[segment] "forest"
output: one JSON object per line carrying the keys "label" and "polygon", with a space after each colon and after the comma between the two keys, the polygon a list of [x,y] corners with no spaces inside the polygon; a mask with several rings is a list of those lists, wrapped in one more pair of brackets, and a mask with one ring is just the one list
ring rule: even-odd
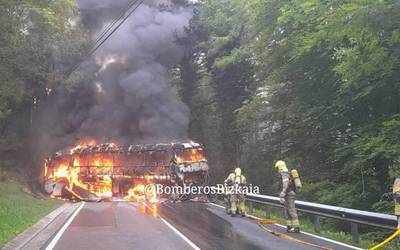
{"label": "forest", "polygon": [[276,194],[273,164],[276,160],[283,159],[289,163],[289,167],[298,169],[305,184],[301,199],[367,210],[392,212],[393,207],[391,190],[394,179],[400,175],[400,28],[400,2],[393,0],[341,0],[329,1],[307,0],[220,0],[216,1],[205,1],[195,14],[185,38],[178,40],[186,47],[184,59],[171,71],[172,82],[178,89],[183,101],[190,107],[191,115],[189,133],[192,138],[205,144],[209,158],[214,167],[212,176],[216,182],[239,165],[250,181],[261,186],[265,193]]}

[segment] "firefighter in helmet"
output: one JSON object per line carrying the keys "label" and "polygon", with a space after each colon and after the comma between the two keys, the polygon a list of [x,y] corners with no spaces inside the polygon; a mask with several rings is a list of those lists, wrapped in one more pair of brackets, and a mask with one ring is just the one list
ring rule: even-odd
{"label": "firefighter in helmet", "polygon": [[397,229],[400,229],[400,177],[399,177],[395,179],[393,186],[393,191],[395,206],[395,212],[394,212],[397,217],[398,225],[397,224]]}
{"label": "firefighter in helmet", "polygon": [[232,214],[230,215],[234,217],[237,212],[243,216],[245,216],[245,194],[242,192],[241,187],[243,187],[246,183],[246,178],[241,174],[241,170],[240,168],[236,168],[233,173],[230,173],[226,180],[224,182],[227,187],[227,193],[228,197],[227,207],[226,209],[228,214]]}
{"label": "firefighter in helmet", "polygon": [[280,199],[280,203],[284,205],[285,216],[286,218],[287,231],[295,233],[300,231],[300,227],[297,212],[295,207],[295,203],[296,189],[292,176],[287,167],[285,161],[280,160],[275,163],[275,169],[279,172],[280,176],[280,193],[279,195]]}

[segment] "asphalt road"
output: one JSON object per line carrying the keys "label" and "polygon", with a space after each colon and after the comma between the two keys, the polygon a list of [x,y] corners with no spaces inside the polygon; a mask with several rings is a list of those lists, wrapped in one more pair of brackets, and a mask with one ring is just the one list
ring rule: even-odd
{"label": "asphalt road", "polygon": [[[137,249],[280,249],[318,249],[304,244],[280,238],[267,232],[257,225],[252,219],[227,216],[223,209],[209,204],[189,202],[175,203],[166,202],[157,206],[148,204],[127,202],[103,202],[101,203],[85,203],[73,219],[70,225],[66,224],[64,230],[48,241],[49,245],[53,244],[55,249]],[[297,234],[296,237],[304,241],[333,249],[351,249],[333,243],[302,234]],[[275,226],[269,226],[271,230],[285,232],[282,228]]]}

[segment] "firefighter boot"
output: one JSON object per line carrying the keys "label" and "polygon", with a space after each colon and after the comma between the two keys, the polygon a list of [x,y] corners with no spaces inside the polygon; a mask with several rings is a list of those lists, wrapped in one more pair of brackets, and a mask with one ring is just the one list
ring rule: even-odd
{"label": "firefighter boot", "polygon": [[287,232],[290,233],[299,233],[300,232],[300,228],[298,227],[290,227],[290,230],[288,226]]}

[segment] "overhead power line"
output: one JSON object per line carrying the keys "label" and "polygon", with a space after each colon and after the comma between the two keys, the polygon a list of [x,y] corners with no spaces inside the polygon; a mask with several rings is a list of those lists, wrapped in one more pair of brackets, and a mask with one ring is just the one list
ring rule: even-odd
{"label": "overhead power line", "polygon": [[92,47],[87,54],[85,54],[81,61],[80,61],[75,65],[71,69],[67,74],[67,78],[68,77],[76,70],[77,70],[84,61],[91,56],[110,38],[118,29],[140,6],[145,0],[132,0],[128,5],[122,13],[108,25],[107,26],[96,39]]}
{"label": "overhead power line", "polygon": [[122,20],[107,36],[95,47],[89,52],[89,56],[91,56],[100,46],[104,44],[105,40],[106,42],[108,38],[111,37],[114,32],[128,19],[145,0],[140,0],[138,4],[130,11],[129,12]]}
{"label": "overhead power line", "polygon": [[122,10],[120,14],[120,15],[107,25],[104,29],[97,37],[94,42],[94,46],[93,47],[106,35],[117,22],[121,20],[131,7],[139,1],[137,0],[133,0],[124,8]]}

